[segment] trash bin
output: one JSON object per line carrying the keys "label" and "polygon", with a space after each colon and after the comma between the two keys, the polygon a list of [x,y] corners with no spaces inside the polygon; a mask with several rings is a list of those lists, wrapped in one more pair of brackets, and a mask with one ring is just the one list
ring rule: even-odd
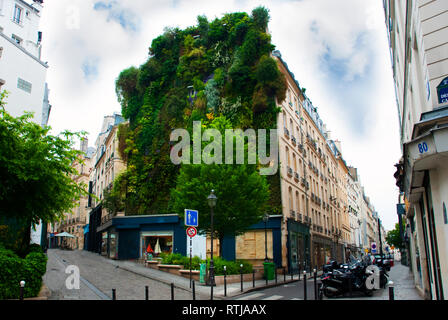
{"label": "trash bin", "polygon": [[201,264],[200,265],[200,273],[199,277],[200,283],[205,283],[206,273],[206,265],[207,264],[203,263]]}
{"label": "trash bin", "polygon": [[275,276],[275,270],[276,266],[275,263],[269,262],[265,262],[263,263],[264,269],[264,279],[270,280],[274,280]]}

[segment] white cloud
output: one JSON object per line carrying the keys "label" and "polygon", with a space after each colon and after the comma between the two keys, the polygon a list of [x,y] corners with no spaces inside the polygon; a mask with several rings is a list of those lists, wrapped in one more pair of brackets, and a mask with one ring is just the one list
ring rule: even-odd
{"label": "white cloud", "polygon": [[[388,228],[392,228],[396,218],[395,207],[397,190],[393,178],[393,165],[399,158],[399,142],[396,109],[381,0],[369,1],[349,0],[255,1],[216,1],[204,0],[148,1],[144,0],[118,1],[102,0],[104,4],[115,4],[113,15],[106,10],[94,10],[95,0],[59,0],[45,2],[40,30],[44,31],[43,58],[50,66],[47,76],[53,108],[50,117],[50,124],[56,133],[68,128],[73,131],[84,130],[89,131],[89,140],[93,143],[100,129],[103,116],[121,110],[115,95],[115,79],[123,69],[144,63],[152,40],[163,32],[165,26],[183,28],[196,24],[197,15],[206,15],[209,21],[228,12],[243,11],[250,13],[252,9],[262,4],[270,10],[271,20],[269,27],[273,42],[301,85],[307,88],[307,94],[319,109],[320,114],[334,138],[342,141],[344,157],[348,163],[358,168],[366,191]],[[136,28],[124,28],[120,21],[127,18],[133,22]],[[330,67],[341,68],[341,79],[336,79]],[[94,72],[95,77],[86,77],[86,67]],[[120,10],[125,11],[124,15],[120,17]],[[359,127],[366,128],[360,134]],[[330,60],[325,61],[325,53]]]}

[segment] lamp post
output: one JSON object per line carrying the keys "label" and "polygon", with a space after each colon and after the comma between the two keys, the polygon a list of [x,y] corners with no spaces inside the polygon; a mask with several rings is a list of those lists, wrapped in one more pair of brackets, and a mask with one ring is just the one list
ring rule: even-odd
{"label": "lamp post", "polygon": [[267,223],[269,219],[269,216],[266,212],[263,217],[263,219],[265,227],[265,262],[268,262],[269,260],[267,254]]}
{"label": "lamp post", "polygon": [[210,276],[211,296],[211,300],[213,300],[213,286],[215,285],[214,274],[213,250],[213,238],[214,233],[213,218],[213,210],[216,205],[217,199],[216,195],[214,194],[214,190],[211,190],[211,194],[209,195],[207,199],[209,205],[211,209],[211,256],[209,272]]}

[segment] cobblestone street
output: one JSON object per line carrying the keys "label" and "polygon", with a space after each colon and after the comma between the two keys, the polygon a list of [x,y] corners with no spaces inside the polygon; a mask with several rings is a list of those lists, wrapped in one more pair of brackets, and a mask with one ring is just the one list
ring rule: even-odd
{"label": "cobblestone street", "polygon": [[[149,300],[167,300],[171,299],[171,288],[169,284],[154,280],[148,278],[126,270],[116,266],[112,261],[93,253],[85,251],[69,251],[53,249],[48,249],[48,255],[47,272],[44,277],[44,282],[51,292],[50,300],[112,300],[112,289],[116,289],[116,300],[145,300],[145,286],[149,286]],[[65,272],[67,266],[74,265],[78,267],[80,271],[80,287],[78,290],[74,289],[67,289],[65,283],[70,274]],[[191,300],[193,295],[189,291],[176,287],[174,295],[176,300]],[[196,299],[206,299],[209,297],[197,294]]]}

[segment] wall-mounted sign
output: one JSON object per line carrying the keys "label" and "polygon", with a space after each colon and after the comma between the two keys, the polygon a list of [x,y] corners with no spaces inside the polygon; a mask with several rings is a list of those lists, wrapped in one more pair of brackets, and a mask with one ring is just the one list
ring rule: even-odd
{"label": "wall-mounted sign", "polygon": [[444,78],[437,88],[438,103],[440,104],[447,103],[448,101],[448,77]]}

